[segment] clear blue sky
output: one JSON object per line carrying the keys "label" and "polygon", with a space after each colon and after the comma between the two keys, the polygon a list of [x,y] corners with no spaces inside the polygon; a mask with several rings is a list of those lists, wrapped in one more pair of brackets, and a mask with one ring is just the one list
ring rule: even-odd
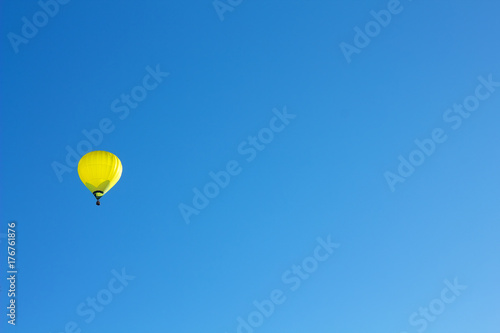
{"label": "clear blue sky", "polygon": [[[208,332],[212,333],[451,332],[497,332],[500,325],[500,148],[500,47],[499,1],[352,1],[220,1],[215,9],[212,1],[62,1],[42,6],[35,1],[2,1],[1,184],[1,236],[7,232],[7,222],[17,220],[16,327],[7,324],[6,238],[1,238],[1,315],[3,332]],[[114,152],[123,162],[123,177],[96,207],[93,196],[80,181],[76,169],[66,162],[68,151],[89,149]],[[223,188],[216,188],[209,173],[218,174]],[[208,189],[210,199],[194,195]],[[89,148],[84,132],[93,134]]]}

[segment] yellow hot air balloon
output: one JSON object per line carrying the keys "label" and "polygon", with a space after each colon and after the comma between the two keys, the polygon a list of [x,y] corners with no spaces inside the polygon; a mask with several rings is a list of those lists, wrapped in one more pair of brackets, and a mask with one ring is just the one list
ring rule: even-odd
{"label": "yellow hot air balloon", "polygon": [[78,173],[82,182],[90,190],[97,200],[96,205],[100,205],[99,199],[115,185],[121,177],[122,171],[122,165],[118,157],[111,153],[104,151],[93,151],[84,155],[80,160],[78,166]]}

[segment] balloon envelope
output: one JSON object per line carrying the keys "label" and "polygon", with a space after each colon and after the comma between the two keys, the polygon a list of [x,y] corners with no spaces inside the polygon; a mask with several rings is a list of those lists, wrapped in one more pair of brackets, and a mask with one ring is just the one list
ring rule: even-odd
{"label": "balloon envelope", "polygon": [[120,179],[122,172],[122,165],[120,160],[114,154],[104,151],[93,151],[84,155],[80,160],[78,166],[78,173],[82,182],[94,195],[98,199],[111,189],[118,181]]}

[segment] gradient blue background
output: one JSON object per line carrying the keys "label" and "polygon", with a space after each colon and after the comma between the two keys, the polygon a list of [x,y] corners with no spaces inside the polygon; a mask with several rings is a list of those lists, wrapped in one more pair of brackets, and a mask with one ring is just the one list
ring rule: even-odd
{"label": "gradient blue background", "polygon": [[[362,27],[372,19],[369,12],[386,8],[388,1],[244,1],[220,21],[210,1],[71,1],[65,5],[16,55],[7,37],[8,32],[20,33],[23,15],[30,18],[41,8],[35,1],[2,1],[1,209],[2,234],[8,221],[17,220],[18,297],[17,326],[7,325],[6,260],[5,238],[1,246],[2,324],[4,332],[63,332],[66,322],[75,321],[84,332],[236,332],[238,316],[246,317],[254,308],[252,301],[266,299],[274,288],[286,291],[287,300],[254,332],[320,333],[343,332],[416,332],[407,317],[439,296],[446,278],[469,286],[428,328],[427,332],[498,332],[500,325],[500,208],[500,87],[455,131],[441,119],[445,110],[474,92],[480,75],[500,81],[499,1],[402,1],[403,10],[348,65],[338,43],[353,43],[355,25]],[[95,129],[103,118],[111,119],[116,128],[95,149],[114,152],[123,162],[123,177],[96,208],[92,194],[81,184],[75,168],[59,182],[50,164],[65,161],[67,144],[74,149],[84,137],[81,131]],[[208,172],[221,170],[232,159],[240,161],[243,171],[188,225],[184,223],[177,205],[191,202],[194,187],[202,188],[210,179]],[[444,129],[449,138],[393,193],[382,175],[387,171],[396,172],[399,155],[407,156],[415,147],[414,140],[427,138],[436,126]],[[281,274],[313,253],[317,237],[328,237],[341,245],[294,293],[281,281]],[[297,117],[249,164],[237,151],[238,144],[267,125],[275,109],[285,108]],[[110,103],[142,82],[147,65],[171,73],[124,121],[111,111]],[[114,268],[136,277],[89,325],[74,309],[108,285]]]}

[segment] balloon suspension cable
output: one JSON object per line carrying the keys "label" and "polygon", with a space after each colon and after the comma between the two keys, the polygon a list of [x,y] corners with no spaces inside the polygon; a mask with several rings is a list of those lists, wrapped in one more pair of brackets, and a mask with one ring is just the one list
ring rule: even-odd
{"label": "balloon suspension cable", "polygon": [[100,206],[100,201],[99,201],[103,194],[103,192],[101,191],[94,191],[93,193],[97,201],[96,200],[96,205]]}

